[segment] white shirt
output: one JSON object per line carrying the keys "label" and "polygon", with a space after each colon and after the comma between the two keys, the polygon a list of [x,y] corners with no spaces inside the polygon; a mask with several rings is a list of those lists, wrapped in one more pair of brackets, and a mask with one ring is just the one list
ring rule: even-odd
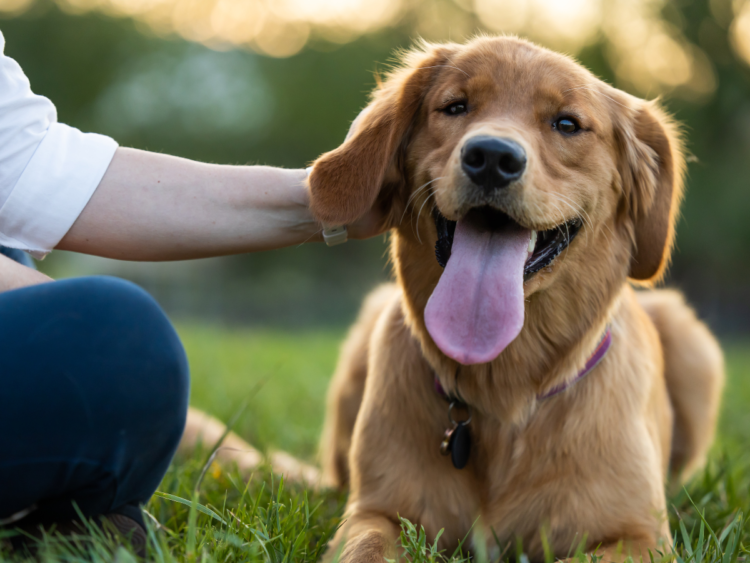
{"label": "white shirt", "polygon": [[105,173],[118,146],[114,140],[103,135],[83,133],[77,129],[58,123],[56,109],[51,101],[32,92],[27,78],[16,61],[4,55],[5,40],[0,31],[0,245],[25,250],[37,258],[42,258],[54,248],[68,231],[90,199]]}

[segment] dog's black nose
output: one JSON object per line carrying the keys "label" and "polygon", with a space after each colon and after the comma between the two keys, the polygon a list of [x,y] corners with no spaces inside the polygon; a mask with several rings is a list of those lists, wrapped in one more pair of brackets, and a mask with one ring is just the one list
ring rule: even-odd
{"label": "dog's black nose", "polygon": [[476,136],[466,142],[461,152],[462,167],[473,183],[488,191],[505,187],[522,176],[526,166],[526,154],[523,148],[517,143],[509,139],[486,136]]}

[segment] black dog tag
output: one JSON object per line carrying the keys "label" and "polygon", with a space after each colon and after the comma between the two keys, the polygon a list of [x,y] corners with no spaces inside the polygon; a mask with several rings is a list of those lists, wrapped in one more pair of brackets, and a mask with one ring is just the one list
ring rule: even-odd
{"label": "black dog tag", "polygon": [[449,447],[452,463],[456,469],[463,469],[468,462],[470,456],[471,444],[471,437],[470,432],[465,423],[458,423],[451,433]]}

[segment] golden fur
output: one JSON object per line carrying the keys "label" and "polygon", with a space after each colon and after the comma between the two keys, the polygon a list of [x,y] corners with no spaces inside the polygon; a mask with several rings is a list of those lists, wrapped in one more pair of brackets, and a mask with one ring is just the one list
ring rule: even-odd
{"label": "golden fur", "polygon": [[[639,100],[602,82],[572,60],[519,39],[482,37],[465,44],[425,45],[403,56],[403,67],[393,72],[374,94],[368,113],[345,144],[317,160],[310,178],[313,213],[325,223],[348,223],[374,205],[381,207],[392,230],[391,253],[397,280],[369,298],[345,346],[331,387],[322,446],[324,483],[352,487],[344,521],[328,553],[340,553],[343,561],[380,561],[395,554],[399,515],[424,527],[430,540],[443,528],[439,546],[450,550],[477,525],[491,550],[500,542],[520,540],[532,561],[543,558],[542,527],[555,555],[563,556],[580,543],[612,560],[665,548],[669,535],[663,486],[669,470],[685,477],[701,463],[712,440],[723,379],[722,354],[714,338],[676,292],[633,290],[627,278],[646,285],[661,278],[669,258],[683,182],[684,158],[677,127],[655,103]],[[462,367],[439,351],[426,329],[423,310],[442,273],[433,253],[437,234],[429,211],[434,204],[451,221],[460,217],[479,200],[458,164],[463,141],[479,133],[512,138],[526,149],[528,163],[524,178],[480,204],[497,207],[528,228],[546,230],[579,215],[585,225],[564,254],[524,284],[525,320],[521,333],[493,362]],[[466,469],[458,470],[438,450],[447,422],[447,403],[432,389],[435,375],[448,393],[458,393],[472,409],[472,454]],[[594,371],[561,394],[540,402],[536,397],[576,376],[607,325],[612,325],[612,349]],[[562,112],[575,113],[587,133],[567,138],[552,130],[551,119]],[[457,118],[438,111],[455,99],[467,99],[471,111]]]}

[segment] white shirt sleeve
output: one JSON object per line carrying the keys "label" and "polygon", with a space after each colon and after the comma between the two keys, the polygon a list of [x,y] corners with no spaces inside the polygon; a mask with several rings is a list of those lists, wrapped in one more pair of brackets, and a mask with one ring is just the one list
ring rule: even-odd
{"label": "white shirt sleeve", "polygon": [[68,231],[90,199],[107,169],[118,146],[114,140],[103,135],[83,133],[79,130],[57,122],[56,108],[47,98],[33,94],[28,80],[17,62],[4,55],[5,40],[0,31],[0,245],[25,250],[37,258],[42,258],[54,248]]}

